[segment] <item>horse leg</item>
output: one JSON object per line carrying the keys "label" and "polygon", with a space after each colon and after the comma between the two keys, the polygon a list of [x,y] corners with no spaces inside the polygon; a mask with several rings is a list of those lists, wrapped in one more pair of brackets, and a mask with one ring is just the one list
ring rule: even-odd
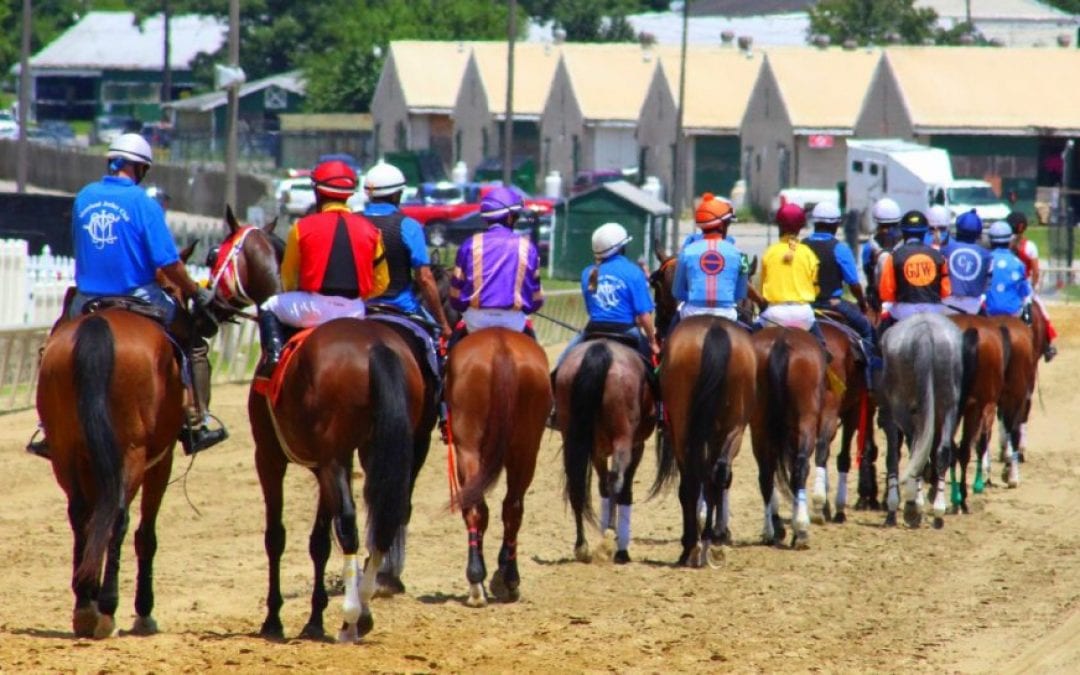
{"label": "horse leg", "polygon": [[264,546],[268,559],[268,579],[267,614],[259,633],[266,638],[280,640],[284,640],[284,631],[280,616],[283,599],[280,588],[280,562],[285,546],[286,533],[282,518],[283,506],[283,482],[287,466],[286,460],[280,451],[272,452],[257,446],[256,455],[256,466],[265,504],[265,523]]}
{"label": "horse leg", "polygon": [[724,561],[725,555],[721,547],[725,544],[731,544],[731,536],[728,528],[729,518],[729,492],[732,480],[732,473],[729,458],[722,452],[714,468],[713,474],[707,482],[713,487],[710,491],[716,502],[710,507],[707,521],[713,521],[703,532],[703,542],[706,547],[704,553],[705,562],[711,567],[716,568],[720,567]]}
{"label": "horse leg", "polygon": [[828,501],[828,493],[829,489],[827,464],[830,450],[830,440],[835,432],[835,426],[829,425],[818,437],[815,450],[815,477],[812,495],[812,521],[816,524],[823,524],[831,519],[831,511]]}
{"label": "horse leg", "polygon": [[836,463],[838,474],[835,509],[833,515],[832,522],[839,524],[846,522],[847,481],[850,470],[851,460],[850,446],[855,432],[855,425],[849,415],[842,425],[841,432],[841,444]]}
{"label": "horse leg", "polygon": [[[369,541],[370,556],[366,564],[362,580],[357,557],[360,545],[357,524],[357,513],[351,487],[352,464],[350,460],[333,463],[331,484],[324,489],[334,489],[332,504],[337,504],[337,512],[333,514],[334,530],[344,557],[343,572],[344,597],[343,602],[343,623],[337,637],[338,643],[354,643],[372,630],[374,623],[370,608],[370,602],[374,594],[376,571],[381,563],[382,553]],[[317,588],[330,551],[329,541],[324,540],[318,544],[325,547],[325,552],[320,550],[321,560],[315,558],[313,545],[313,561],[316,566],[316,576]],[[322,625],[321,609],[326,606],[325,593],[323,589],[322,607],[318,608],[318,629]],[[316,603],[313,595],[312,622],[316,620]],[[313,541],[317,535],[313,532]]]}
{"label": "horse leg", "polygon": [[118,579],[122,546],[127,532],[129,521],[129,510],[124,506],[115,519],[104,568],[104,573],[102,585],[98,595],[98,603],[99,617],[94,633],[94,639],[110,638],[115,631],[115,615],[119,600],[118,585]]}
{"label": "horse leg", "polygon": [[[698,477],[690,475],[691,471],[687,468],[683,468],[680,473],[679,497],[682,509],[683,519],[683,534],[681,540],[683,550],[677,562],[681,566],[699,567],[702,563],[701,556],[702,551],[697,514],[697,506],[702,488],[702,482]],[[688,457],[687,462],[691,461]]]}
{"label": "horse leg", "polygon": [[800,434],[798,449],[791,478],[791,490],[795,498],[792,521],[794,532],[792,546],[797,549],[806,549],[809,545],[809,531],[810,519],[807,504],[806,483],[809,471],[809,455],[810,451],[809,434]]}
{"label": "horse leg", "polygon": [[512,445],[506,459],[505,466],[507,491],[503,501],[502,515],[503,527],[503,541],[498,557],[498,568],[492,579],[491,586],[492,593],[503,602],[516,602],[520,597],[520,577],[517,561],[517,540],[524,514],[524,496],[533,479],[539,446],[539,437],[534,447],[532,444],[525,445],[520,443]]}
{"label": "horse leg", "polygon": [[628,564],[631,560],[628,551],[631,535],[631,516],[633,500],[633,481],[642,456],[644,452],[644,441],[635,444],[631,451],[628,465],[620,482],[618,492],[613,497],[617,505],[616,550],[613,560],[617,564]]}
{"label": "horse leg", "polygon": [[946,437],[938,442],[935,469],[935,491],[933,503],[933,519],[932,524],[935,529],[941,529],[944,525],[943,517],[947,508],[947,503],[945,485],[945,477],[948,469],[952,462],[952,445],[950,439]]}
{"label": "horse leg", "polygon": [[152,616],[155,601],[153,587],[153,564],[157,548],[156,521],[171,472],[172,464],[172,455],[170,450],[160,462],[147,471],[142,489],[140,512],[140,522],[134,536],[138,570],[135,597],[136,618],[131,632],[138,635],[151,635],[158,633],[158,627]]}
{"label": "horse leg", "polygon": [[901,439],[899,431],[894,424],[882,411],[886,424],[884,425],[887,445],[886,450],[886,506],[887,512],[885,525],[891,527],[897,525],[897,512],[900,501],[898,477],[899,458]]}
{"label": "horse leg", "polygon": [[483,536],[486,531],[488,523],[488,506],[482,497],[477,504],[463,509],[463,516],[467,528],[468,540],[468,555],[466,575],[470,588],[466,604],[471,607],[483,607],[487,603],[483,582],[486,577],[486,568],[483,557]]}
{"label": "horse leg", "polygon": [[1011,456],[1008,457],[1004,473],[1004,479],[1008,488],[1017,488],[1020,482],[1020,468],[1019,464],[1023,461],[1023,445],[1026,434],[1026,423],[1020,423],[1015,429],[1010,432],[1010,442],[1012,451]]}
{"label": "horse leg", "polygon": [[99,617],[96,599],[97,589],[96,581],[80,581],[74,573],[82,564],[86,542],[86,526],[90,513],[89,506],[81,494],[76,483],[69,492],[68,516],[74,536],[72,588],[75,598],[72,623],[74,632],[77,637],[92,637],[96,628]]}
{"label": "horse leg", "polygon": [[783,522],[778,513],[778,502],[775,489],[775,461],[769,447],[764,450],[755,449],[755,455],[758,461],[759,471],[759,487],[763,502],[763,508],[764,520],[762,534],[763,543],[770,545],[778,545],[787,537]]}
{"label": "horse leg", "polygon": [[[326,638],[323,615],[329,602],[329,598],[325,584],[325,569],[331,554],[331,524],[335,516],[330,510],[329,501],[322,492],[324,488],[320,485],[320,492],[315,519],[309,537],[309,555],[312,561],[314,578],[311,599],[311,612],[308,620],[300,633],[300,637],[305,639],[322,640]],[[348,575],[349,570],[347,566],[342,580]]]}

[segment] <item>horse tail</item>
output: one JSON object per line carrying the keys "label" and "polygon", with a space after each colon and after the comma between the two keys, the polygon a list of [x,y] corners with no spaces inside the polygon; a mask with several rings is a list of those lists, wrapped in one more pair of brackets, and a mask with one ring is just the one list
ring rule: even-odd
{"label": "horse tail", "polygon": [[[901,482],[920,477],[932,450],[936,416],[935,391],[935,359],[945,346],[938,341],[933,334],[927,333],[917,337],[913,350],[911,368],[915,375],[917,388],[922,396],[916,415],[919,420],[911,440],[911,456],[907,465]],[[966,353],[969,346],[968,330],[964,333],[962,352]],[[957,407],[961,406],[964,398],[960,397]],[[977,332],[974,339],[977,343]]]}
{"label": "horse tail", "polygon": [[1003,373],[1007,372],[1011,359],[1011,352],[1012,348],[1010,331],[1006,325],[999,325],[999,330],[1002,340],[1003,353],[1002,366]]}
{"label": "horse tail", "polygon": [[785,451],[789,401],[787,381],[790,357],[790,347],[783,335],[774,342],[769,354],[767,365],[768,390],[767,401],[767,433],[769,437],[769,445],[779,453],[776,463],[776,483],[786,497],[791,498],[790,477],[794,471],[794,454]]}
{"label": "horse tail", "polygon": [[969,327],[964,331],[961,351],[962,367],[962,373],[960,394],[958,402],[958,414],[962,415],[965,403],[973,388],[978,366],[979,331],[973,327]]}
{"label": "horse tail", "polygon": [[115,346],[113,333],[106,319],[100,316],[90,316],[83,321],[76,330],[73,356],[75,389],[78,403],[76,412],[90,458],[97,494],[86,529],[86,541],[82,555],[82,561],[75,573],[76,579],[89,582],[98,580],[116,520],[124,507],[123,462],[109,407],[111,383],[115,365]]}
{"label": "horse tail", "polygon": [[595,521],[588,488],[592,465],[591,461],[596,425],[602,415],[605,382],[613,360],[610,348],[602,342],[594,342],[586,351],[572,382],[570,400],[570,423],[565,437],[564,466],[566,477],[566,497],[573,509],[591,522]]}
{"label": "horse tail", "polygon": [[716,428],[718,411],[726,396],[725,384],[731,353],[731,343],[729,335],[723,325],[714,322],[707,332],[704,340],[698,375],[694,387],[690,412],[687,421],[686,466],[692,477],[698,481],[704,477],[706,447],[710,434]]}
{"label": "horse tail", "polygon": [[460,488],[460,505],[463,510],[479,503],[488,489],[495,483],[503,468],[513,428],[513,419],[517,404],[517,387],[513,360],[505,345],[500,343],[500,348],[493,354],[491,362],[490,405],[480,444],[481,470]]}
{"label": "horse tail", "polygon": [[364,496],[368,511],[368,528],[377,549],[385,552],[390,548],[399,529],[403,525],[408,514],[413,452],[413,429],[410,419],[405,374],[397,352],[380,342],[371,348],[369,363],[369,387],[372,409],[372,434],[368,467],[364,488]]}

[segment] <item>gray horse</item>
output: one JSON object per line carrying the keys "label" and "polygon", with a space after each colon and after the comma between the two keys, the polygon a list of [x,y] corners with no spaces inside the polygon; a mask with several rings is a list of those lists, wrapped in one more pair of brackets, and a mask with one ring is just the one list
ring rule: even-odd
{"label": "gray horse", "polygon": [[[881,339],[884,364],[881,392],[881,422],[887,437],[887,526],[895,526],[901,482],[903,486],[905,524],[916,528],[921,522],[919,480],[933,449],[937,451],[934,464],[935,494],[933,505],[935,529],[942,527],[946,508],[945,473],[951,459],[951,445],[957,422],[963,371],[962,355],[963,337],[958,327],[944,316],[933,314],[916,314],[892,326]],[[911,455],[901,481],[898,477],[901,432],[911,445]]]}

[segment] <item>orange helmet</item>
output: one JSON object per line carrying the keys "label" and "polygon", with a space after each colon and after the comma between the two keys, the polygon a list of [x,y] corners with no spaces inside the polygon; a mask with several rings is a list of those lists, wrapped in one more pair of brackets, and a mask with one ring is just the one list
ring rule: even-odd
{"label": "orange helmet", "polygon": [[697,226],[703,230],[710,230],[725,227],[736,218],[731,203],[706,191],[703,195],[695,213],[695,219]]}
{"label": "orange helmet", "polygon": [[316,192],[329,199],[340,201],[344,201],[354,194],[358,181],[355,171],[347,164],[339,160],[331,160],[319,164],[314,170],[311,175]]}
{"label": "orange helmet", "polygon": [[775,219],[778,226],[782,234],[796,234],[806,225],[806,217],[805,210],[797,204],[789,202],[780,207],[776,214]]}

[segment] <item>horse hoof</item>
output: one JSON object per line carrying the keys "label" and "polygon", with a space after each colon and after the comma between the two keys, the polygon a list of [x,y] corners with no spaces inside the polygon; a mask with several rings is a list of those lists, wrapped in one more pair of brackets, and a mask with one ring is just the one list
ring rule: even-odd
{"label": "horse hoof", "polygon": [[301,639],[321,641],[326,639],[325,629],[321,625],[317,625],[309,622],[304,627],[299,635]]}
{"label": "horse hoof", "polygon": [[854,506],[855,511],[862,511],[871,510],[871,507],[867,498],[863,497],[859,497]]}
{"label": "horse hoof", "polygon": [[897,527],[897,516],[895,511],[889,511],[886,515],[885,523],[884,523],[886,527]]}
{"label": "horse hoof", "polygon": [[705,551],[701,543],[697,543],[691,550],[689,558],[689,563],[690,567],[697,569],[704,567],[705,563]]}
{"label": "horse hoof", "polygon": [[376,577],[376,585],[374,597],[390,597],[400,594],[404,594],[406,589],[402,581],[391,573],[379,572]]}
{"label": "horse hoof", "polygon": [[706,563],[710,569],[719,569],[723,568],[726,562],[726,554],[722,546],[717,545],[713,545],[708,547],[705,558],[706,558]]}
{"label": "horse hoof", "polygon": [[1019,450],[1018,453],[1018,459],[1019,463],[1023,463],[1026,461],[1025,458],[1025,451],[1023,450]]}
{"label": "horse hoof", "polygon": [[627,550],[620,550],[616,551],[613,557],[613,563],[620,565],[631,563],[631,559],[629,555]]}
{"label": "horse hoof", "polygon": [[359,642],[360,636],[357,629],[357,626],[353,624],[344,624],[342,628],[338,633],[337,638],[337,642],[340,644],[355,644]]}
{"label": "horse hoof", "polygon": [[815,525],[824,525],[827,521],[827,517],[823,511],[819,511],[815,509],[811,514],[810,522]]}
{"label": "horse hoof", "polygon": [[792,547],[795,550],[805,550],[809,549],[809,534],[806,532],[796,532],[793,538]]}
{"label": "horse hoof", "polygon": [[920,527],[922,519],[922,514],[917,505],[913,502],[906,502],[904,506],[903,517],[904,517],[905,525],[911,528],[916,528]]}
{"label": "horse hoof", "polygon": [[97,622],[93,635],[94,639],[99,640],[105,639],[112,637],[116,630],[115,620],[113,616],[105,615],[100,615]]}
{"label": "horse hoof", "polygon": [[937,530],[943,529],[944,525],[944,518],[940,516],[934,516],[932,525],[934,529],[939,529]]}
{"label": "horse hoof", "polygon": [[832,508],[830,502],[826,501],[822,509],[822,514],[825,521],[827,522],[832,520]]}
{"label": "horse hoof", "polygon": [[725,528],[717,541],[720,544],[729,546],[733,544],[733,538],[731,532],[729,528]]}
{"label": "horse hoof", "polygon": [[508,603],[515,602],[520,599],[520,593],[519,589],[516,585],[512,587],[507,582],[502,569],[495,571],[490,584],[490,588],[493,596],[501,602]]}
{"label": "horse hoof", "polygon": [[365,636],[373,630],[374,624],[373,615],[369,609],[365,608],[360,617],[357,624],[357,630],[359,637]]}
{"label": "horse hoof", "polygon": [[155,620],[151,616],[145,617],[137,617],[134,622],[130,632],[132,635],[141,636],[148,636],[158,634],[159,628]]}
{"label": "horse hoof", "polygon": [[959,505],[959,512],[962,514],[966,515],[970,514],[969,506],[968,506],[966,502],[963,503]]}
{"label": "horse hoof", "polygon": [[474,608],[480,608],[485,607],[487,603],[486,596],[482,583],[470,584],[469,594],[466,600],[466,606]]}
{"label": "horse hoof", "polygon": [[268,619],[263,624],[260,630],[260,636],[266,639],[276,641],[284,641],[284,631],[280,621],[274,622]]}
{"label": "horse hoof", "polygon": [[833,517],[832,522],[836,524],[842,524],[846,522],[846,515],[844,510],[838,510]]}
{"label": "horse hoof", "polygon": [[73,613],[73,617],[72,621],[73,631],[77,637],[92,637],[95,633],[98,622],[99,615],[95,605],[93,604],[84,607],[75,609]]}
{"label": "horse hoof", "polygon": [[589,563],[592,561],[592,556],[589,547],[587,543],[583,543],[575,547],[574,552],[575,558],[578,562]]}
{"label": "horse hoof", "polygon": [[608,529],[604,532],[600,543],[592,554],[592,559],[598,562],[603,562],[608,563],[612,562],[616,547],[616,542],[615,535],[613,530]]}

